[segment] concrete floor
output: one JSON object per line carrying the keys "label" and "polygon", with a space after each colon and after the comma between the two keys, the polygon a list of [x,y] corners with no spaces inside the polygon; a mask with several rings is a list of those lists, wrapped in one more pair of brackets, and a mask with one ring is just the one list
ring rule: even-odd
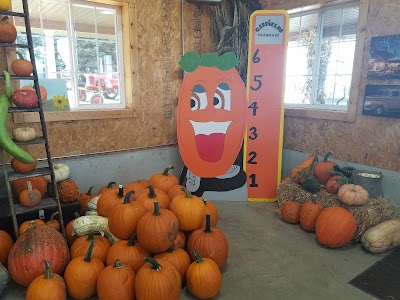
{"label": "concrete floor", "polygon": [[[348,284],[350,280],[369,267],[383,256],[367,254],[358,244],[335,250],[320,247],[315,238],[315,234],[303,231],[300,226],[287,224],[280,220],[275,211],[277,207],[275,203],[221,202],[217,202],[220,214],[219,228],[225,232],[229,241],[230,249],[228,263],[223,272],[222,292],[214,299],[240,300],[289,299],[322,299],[326,300],[335,299],[367,300],[375,298]],[[19,288],[14,284],[9,284],[0,299],[25,299],[25,289]],[[193,299],[184,288],[180,299]]]}

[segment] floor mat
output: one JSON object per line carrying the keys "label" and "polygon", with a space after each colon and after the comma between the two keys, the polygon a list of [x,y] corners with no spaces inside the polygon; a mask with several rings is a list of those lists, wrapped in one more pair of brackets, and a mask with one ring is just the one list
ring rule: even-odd
{"label": "floor mat", "polygon": [[357,276],[348,283],[367,293],[380,299],[400,300],[400,247],[389,252],[385,257]]}

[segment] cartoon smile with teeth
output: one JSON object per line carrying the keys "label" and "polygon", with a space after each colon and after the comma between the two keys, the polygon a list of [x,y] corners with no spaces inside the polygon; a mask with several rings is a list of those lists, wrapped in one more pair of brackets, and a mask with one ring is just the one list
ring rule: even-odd
{"label": "cartoon smile with teeth", "polygon": [[[200,57],[197,53],[191,52],[185,54],[179,63],[186,73],[181,88],[179,98],[177,120],[177,129],[179,150],[186,167],[194,176],[208,179],[223,176],[231,171],[241,152],[246,125],[246,117],[247,103],[246,90],[243,82],[235,68],[239,62],[234,53],[230,52],[218,57],[216,53],[204,54]],[[241,173],[241,186],[246,181],[246,177],[240,165]],[[236,176],[239,171],[234,171]]]}

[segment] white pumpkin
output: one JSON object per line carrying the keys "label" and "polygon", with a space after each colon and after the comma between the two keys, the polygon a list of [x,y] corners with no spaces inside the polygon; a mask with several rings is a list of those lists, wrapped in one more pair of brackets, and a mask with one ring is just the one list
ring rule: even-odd
{"label": "white pumpkin", "polygon": [[36,137],[36,131],[34,128],[28,127],[24,127],[20,128],[17,128],[13,130],[12,134],[15,140],[21,142],[26,142],[34,140]]}
{"label": "white pumpkin", "polygon": [[[64,164],[53,164],[54,173],[55,177],[56,183],[58,183],[69,178],[70,174],[70,167]],[[51,182],[51,176],[49,175],[44,176],[44,177],[47,182]]]}
{"label": "white pumpkin", "polygon": [[9,274],[6,268],[0,263],[0,295],[1,295],[9,281]]}
{"label": "white pumpkin", "polygon": [[362,205],[368,202],[369,196],[368,191],[361,186],[360,185],[350,184],[345,184],[339,188],[337,196],[340,201],[345,204],[350,205]]}

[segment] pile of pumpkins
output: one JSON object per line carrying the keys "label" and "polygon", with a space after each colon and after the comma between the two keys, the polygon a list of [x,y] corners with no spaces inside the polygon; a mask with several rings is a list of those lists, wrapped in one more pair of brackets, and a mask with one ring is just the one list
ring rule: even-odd
{"label": "pile of pumpkins", "polygon": [[[98,295],[99,299],[179,299],[184,284],[193,296],[202,299],[212,298],[219,293],[222,282],[221,271],[227,262],[228,254],[228,242],[224,233],[216,227],[218,219],[218,210],[211,201],[201,199],[191,194],[187,189],[180,185],[177,178],[168,172],[174,167],[169,166],[163,172],[152,175],[149,180],[138,180],[124,186],[111,183],[101,189],[98,196],[91,194],[91,190],[79,196],[83,215],[69,222],[66,227],[66,239],[51,223],[58,223],[54,215],[47,225],[38,223],[34,220],[29,222],[20,230],[21,234],[15,243],[9,238],[8,249],[3,249],[2,265],[7,266],[13,280],[19,284],[28,287],[25,299],[66,299],[67,295],[77,299],[85,299]],[[0,234],[0,245],[6,245],[2,241]]]}

